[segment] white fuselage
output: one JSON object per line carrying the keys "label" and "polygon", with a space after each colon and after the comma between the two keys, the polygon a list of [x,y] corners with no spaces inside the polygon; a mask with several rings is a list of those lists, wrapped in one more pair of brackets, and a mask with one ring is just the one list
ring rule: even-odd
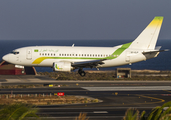
{"label": "white fuselage", "polygon": [[[35,66],[52,67],[54,62],[72,62],[70,63],[78,62],[89,61],[103,59],[112,55],[115,51],[121,47],[122,46],[112,47],[73,47],[67,46],[63,47],[59,46],[34,46],[30,47],[25,47],[14,50],[14,53],[9,53],[2,58],[8,62],[19,65],[28,66]],[[98,67],[110,67],[124,65],[141,61],[146,60],[147,57],[142,54],[143,50],[136,50],[128,48],[128,49],[123,50],[121,54],[115,56],[113,55],[114,59],[108,59],[103,62],[106,64],[98,65]],[[154,57],[156,53],[154,54],[149,54],[148,58],[152,58]]]}
{"label": "white fuselage", "polygon": [[62,46],[39,46],[25,47],[14,50],[13,52],[3,56],[3,60],[13,64],[25,66],[43,66],[52,67],[56,71],[69,71],[75,69],[79,69],[78,73],[83,75],[81,76],[85,76],[85,74],[82,70],[83,68],[104,67],[111,67],[129,64],[137,62],[156,57],[161,52],[160,50],[155,48],[158,37],[160,30],[162,24],[163,18],[162,16],[156,16],[150,23],[133,42],[132,42],[114,47],[76,47],[73,45],[72,47]]}

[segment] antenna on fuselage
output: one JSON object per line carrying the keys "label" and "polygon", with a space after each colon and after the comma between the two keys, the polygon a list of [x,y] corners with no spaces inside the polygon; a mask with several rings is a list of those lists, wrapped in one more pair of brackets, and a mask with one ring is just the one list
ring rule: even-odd
{"label": "antenna on fuselage", "polygon": [[72,46],[73,48],[75,44],[73,44]]}

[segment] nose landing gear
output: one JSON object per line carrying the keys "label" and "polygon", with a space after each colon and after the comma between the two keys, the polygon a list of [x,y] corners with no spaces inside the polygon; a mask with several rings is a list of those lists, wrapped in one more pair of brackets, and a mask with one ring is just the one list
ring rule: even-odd
{"label": "nose landing gear", "polygon": [[82,69],[79,69],[78,72],[80,75],[80,76],[84,77],[86,74]]}

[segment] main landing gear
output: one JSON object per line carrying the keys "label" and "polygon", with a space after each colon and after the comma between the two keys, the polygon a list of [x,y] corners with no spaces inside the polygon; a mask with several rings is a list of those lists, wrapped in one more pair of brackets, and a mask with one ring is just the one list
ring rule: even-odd
{"label": "main landing gear", "polygon": [[80,75],[80,76],[84,77],[86,74],[82,69],[79,69],[78,72]]}

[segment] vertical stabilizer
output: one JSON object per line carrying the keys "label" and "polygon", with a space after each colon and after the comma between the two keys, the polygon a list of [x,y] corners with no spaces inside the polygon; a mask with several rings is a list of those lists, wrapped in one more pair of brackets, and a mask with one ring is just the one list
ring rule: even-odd
{"label": "vertical stabilizer", "polygon": [[156,44],[160,30],[162,24],[163,18],[162,16],[156,16],[151,22],[142,32],[132,43],[130,46],[130,48],[143,49],[155,49]]}

